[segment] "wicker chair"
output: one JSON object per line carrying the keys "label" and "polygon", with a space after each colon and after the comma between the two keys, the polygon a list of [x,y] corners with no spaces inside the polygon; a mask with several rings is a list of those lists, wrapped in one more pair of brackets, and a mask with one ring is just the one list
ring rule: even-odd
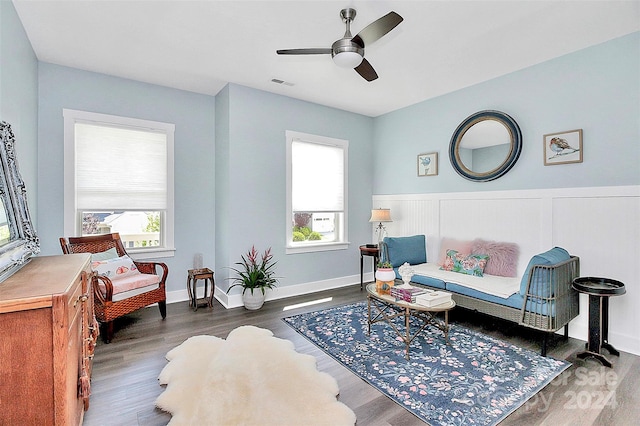
{"label": "wicker chair", "polygon": [[[144,307],[157,303],[163,320],[166,316],[166,293],[165,288],[168,269],[165,263],[151,262],[143,262],[133,261],[141,274],[155,274],[160,276],[160,281],[157,287],[152,290],[120,300],[113,301],[113,283],[108,277],[94,275],[92,281],[96,317],[103,325],[103,338],[105,343],[109,343],[113,336],[113,321],[122,316]],[[60,244],[64,254],[81,253],[100,253],[115,247],[119,257],[127,254],[118,233],[107,234],[78,237],[60,238]]]}

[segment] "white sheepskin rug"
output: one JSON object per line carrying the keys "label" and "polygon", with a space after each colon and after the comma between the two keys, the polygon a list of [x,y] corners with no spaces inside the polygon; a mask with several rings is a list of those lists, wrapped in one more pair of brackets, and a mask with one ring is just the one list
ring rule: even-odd
{"label": "white sheepskin rug", "polygon": [[328,374],[318,371],[314,356],[297,353],[292,342],[274,337],[272,331],[252,326],[243,326],[233,330],[226,339],[204,335],[192,337],[166,354],[168,362],[158,378],[161,385],[167,384],[166,388],[156,401],[157,407],[172,414],[170,425],[329,425],[354,425],[356,417],[352,410],[336,400],[339,390],[336,380]]}

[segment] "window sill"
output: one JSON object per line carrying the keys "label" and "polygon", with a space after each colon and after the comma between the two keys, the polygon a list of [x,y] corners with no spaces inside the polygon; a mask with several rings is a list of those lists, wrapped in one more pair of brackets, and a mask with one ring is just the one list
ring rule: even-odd
{"label": "window sill", "polygon": [[148,248],[138,249],[126,248],[127,252],[130,257],[134,260],[150,260],[160,258],[165,258],[174,257],[176,248]]}
{"label": "window sill", "polygon": [[305,253],[327,251],[342,250],[346,250],[349,246],[349,242],[342,242],[338,243],[311,244],[307,244],[298,246],[286,246],[286,254],[290,254]]}

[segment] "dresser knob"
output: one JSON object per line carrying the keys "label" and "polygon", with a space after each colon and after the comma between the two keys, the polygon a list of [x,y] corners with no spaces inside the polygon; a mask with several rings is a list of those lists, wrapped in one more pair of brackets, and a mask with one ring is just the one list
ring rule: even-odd
{"label": "dresser knob", "polygon": [[83,302],[83,303],[87,301],[88,300],[88,296],[84,294],[80,296],[76,300],[73,305],[74,309],[77,306],[78,302]]}

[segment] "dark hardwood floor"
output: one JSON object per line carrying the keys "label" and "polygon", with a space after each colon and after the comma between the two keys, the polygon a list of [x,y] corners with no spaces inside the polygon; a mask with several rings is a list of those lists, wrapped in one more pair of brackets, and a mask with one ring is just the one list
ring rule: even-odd
{"label": "dark hardwood floor", "polygon": [[[162,321],[157,307],[145,308],[117,321],[114,340],[107,345],[100,342],[95,350],[90,407],[85,414],[84,425],[166,425],[171,417],[154,406],[154,401],[164,388],[158,384],[157,376],[166,364],[165,353],[193,335],[207,334],[225,338],[232,329],[242,325],[254,325],[272,330],[277,337],[289,339],[294,343],[298,352],[311,354],[316,357],[319,370],[327,372],[337,379],[340,389],[339,399],[356,413],[358,425],[424,425],[420,420],[343,367],[284,323],[281,318],[298,313],[364,300],[366,293],[359,290],[359,285],[299,297],[267,302],[260,311],[248,311],[243,308],[226,310],[216,302],[214,309],[201,308],[195,312],[184,302],[167,305],[167,319]],[[581,360],[575,356],[585,346],[583,341],[555,336],[550,341],[549,356],[567,360],[573,364],[569,369],[502,422],[502,425],[636,425],[640,420],[640,357],[626,353],[612,358],[615,367],[608,369],[591,359]],[[540,335],[534,331],[492,318],[455,308],[450,317],[451,321],[539,352]],[[283,312],[284,306],[331,296],[331,302]]]}

